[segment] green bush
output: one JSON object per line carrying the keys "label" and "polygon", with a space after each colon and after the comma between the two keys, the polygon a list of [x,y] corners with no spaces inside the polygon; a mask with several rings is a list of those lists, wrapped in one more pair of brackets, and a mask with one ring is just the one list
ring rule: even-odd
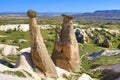
{"label": "green bush", "polygon": [[6,40],[7,39],[3,38],[2,37],[1,42],[6,42]]}
{"label": "green bush", "polygon": [[17,39],[13,40],[13,43],[18,43],[19,41],[20,40]]}
{"label": "green bush", "polygon": [[50,41],[51,42],[55,42],[55,40],[53,39],[49,39],[51,38],[47,39],[48,43]]}
{"label": "green bush", "polygon": [[8,33],[12,33],[14,31],[11,29],[9,29],[5,32]]}

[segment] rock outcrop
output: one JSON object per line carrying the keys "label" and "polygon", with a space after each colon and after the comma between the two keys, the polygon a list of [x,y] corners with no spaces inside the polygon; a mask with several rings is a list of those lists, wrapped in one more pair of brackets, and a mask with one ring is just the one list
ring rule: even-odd
{"label": "rock outcrop", "polygon": [[88,43],[88,37],[85,31],[85,30],[77,28],[76,30],[75,28],[75,35],[78,43]]}
{"label": "rock outcrop", "polygon": [[113,44],[110,43],[108,39],[105,39],[102,44],[103,47],[110,48],[110,46]]}
{"label": "rock outcrop", "polygon": [[1,55],[5,56],[14,55],[18,55],[18,53],[17,49],[19,49],[19,47],[17,46],[8,45],[4,44],[0,44],[0,47]]}
{"label": "rock outcrop", "polygon": [[52,55],[52,59],[56,65],[57,66],[58,66],[68,71],[79,71],[80,65],[79,49],[78,44],[76,40],[73,28],[73,23],[72,21],[73,17],[65,15],[61,15],[64,17],[62,26],[62,30],[60,31],[56,31],[56,39],[54,49]]}
{"label": "rock outcrop", "polygon": [[45,45],[43,41],[42,35],[40,33],[40,28],[39,30],[36,20],[35,16],[36,18],[36,12],[31,10],[30,9],[27,13],[27,14],[29,18],[29,27],[30,31],[31,43],[31,52],[33,61],[37,67],[38,67],[47,75],[45,76],[52,77],[57,77],[57,74],[54,63],[53,62],[49,55]]}
{"label": "rock outcrop", "polygon": [[31,57],[31,54],[27,52],[23,52],[20,56],[20,57],[16,63],[15,67],[17,68],[18,67],[22,67],[22,69],[27,69],[32,70],[33,67],[34,69],[34,64]]}
{"label": "rock outcrop", "polygon": [[88,75],[88,74],[83,73],[78,79],[79,80],[97,80],[92,78]]}

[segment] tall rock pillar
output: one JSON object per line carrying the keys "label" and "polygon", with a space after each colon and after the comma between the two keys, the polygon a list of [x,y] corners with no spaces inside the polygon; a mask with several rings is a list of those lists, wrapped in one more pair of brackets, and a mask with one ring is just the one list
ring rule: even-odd
{"label": "tall rock pillar", "polygon": [[36,12],[31,10],[30,9],[27,13],[27,14],[29,18],[29,25],[30,31],[31,45],[31,52],[33,61],[37,67],[38,67],[47,75],[45,76],[52,77],[57,77],[57,74],[55,66],[52,60],[49,55],[45,45],[43,39],[41,35],[40,30],[38,27],[36,20],[35,16],[36,18]]}
{"label": "tall rock pillar", "polygon": [[66,70],[71,71],[79,71],[80,67],[80,62],[79,49],[78,44],[76,40],[73,28],[73,23],[72,21],[73,17],[71,16],[65,15],[61,15],[65,18],[63,18],[63,22],[61,31],[57,31],[56,29],[56,40],[54,48],[52,55],[52,59],[55,64],[60,67]]}

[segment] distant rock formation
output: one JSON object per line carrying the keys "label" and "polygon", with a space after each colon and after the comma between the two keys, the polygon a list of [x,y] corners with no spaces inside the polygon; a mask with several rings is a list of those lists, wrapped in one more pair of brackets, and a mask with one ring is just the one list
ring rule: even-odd
{"label": "distant rock formation", "polygon": [[116,55],[120,53],[120,50],[119,49],[111,50],[105,49],[107,50],[103,50],[90,54],[90,55],[89,59],[93,59],[103,55]]}
{"label": "distant rock formation", "polygon": [[108,39],[105,39],[102,44],[103,47],[110,48],[110,46],[113,44],[110,43]]}
{"label": "distant rock formation", "polygon": [[79,53],[79,49],[78,44],[76,40],[73,28],[73,23],[72,21],[73,17],[65,15],[61,15],[64,17],[62,26],[62,30],[60,31],[56,31],[56,39],[54,49],[52,55],[52,59],[56,65],[57,66],[58,66],[66,70],[71,71],[79,71],[80,67],[80,61],[79,57],[80,59]]}
{"label": "distant rock formation", "polygon": [[17,51],[18,53],[17,49],[20,47],[16,46],[8,45],[4,44],[0,44],[0,47],[1,55],[5,56],[14,55],[18,55]]}
{"label": "distant rock formation", "polygon": [[31,52],[33,61],[37,67],[38,67],[47,75],[45,76],[52,77],[57,77],[57,74],[54,63],[53,62],[49,55],[45,45],[43,41],[43,39],[41,35],[40,30],[38,27],[36,20],[36,18],[35,18],[37,14],[36,13],[35,11],[29,10],[27,13],[27,14],[29,18],[29,26],[30,30],[31,44]]}
{"label": "distant rock formation", "polygon": [[83,30],[78,28],[76,29],[75,30],[75,35],[78,43],[88,43],[88,37],[85,31],[86,30]]}

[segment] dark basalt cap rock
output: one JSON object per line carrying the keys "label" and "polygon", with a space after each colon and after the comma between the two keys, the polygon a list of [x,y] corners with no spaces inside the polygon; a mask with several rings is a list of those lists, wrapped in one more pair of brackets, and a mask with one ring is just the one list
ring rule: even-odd
{"label": "dark basalt cap rock", "polygon": [[35,18],[37,16],[36,12],[32,10],[28,10],[27,13],[28,17],[33,18]]}
{"label": "dark basalt cap rock", "polygon": [[63,17],[66,17],[70,19],[73,19],[73,17],[69,15],[62,14]]}

